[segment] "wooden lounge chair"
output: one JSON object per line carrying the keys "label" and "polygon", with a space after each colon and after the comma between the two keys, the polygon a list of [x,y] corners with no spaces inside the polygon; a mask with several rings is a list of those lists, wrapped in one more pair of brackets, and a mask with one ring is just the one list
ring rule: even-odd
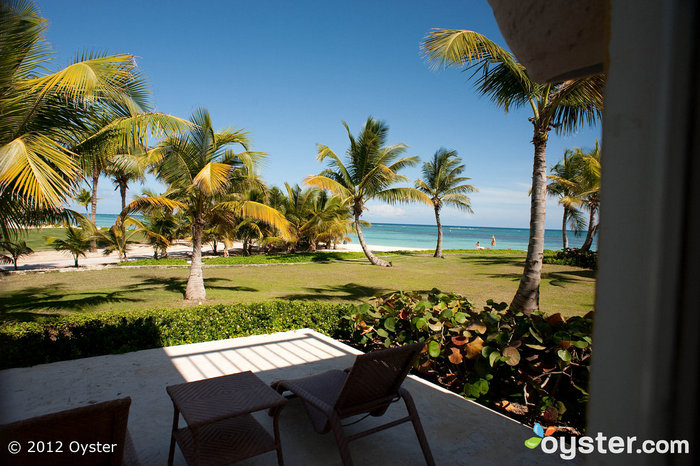
{"label": "wooden lounge chair", "polygon": [[[0,465],[107,465],[114,466],[139,464],[127,428],[128,416],[131,399],[128,397],[120,399],[104,402],[36,417],[0,426]],[[20,451],[12,455],[9,451],[15,451],[16,445],[10,447],[11,442],[19,442]]]}
{"label": "wooden lounge chair", "polygon": [[[345,371],[333,370],[303,378],[273,382],[272,387],[280,393],[288,391],[301,399],[316,431],[322,434],[333,431],[344,466],[352,465],[348,442],[411,420],[418,438],[426,463],[431,466],[435,464],[413,400],[409,392],[400,387],[425,343],[418,343],[400,347],[372,352],[358,356],[353,366]],[[384,414],[391,403],[403,398],[408,412],[408,416],[352,435],[346,435],[341,424],[342,419],[361,414],[380,416]]]}

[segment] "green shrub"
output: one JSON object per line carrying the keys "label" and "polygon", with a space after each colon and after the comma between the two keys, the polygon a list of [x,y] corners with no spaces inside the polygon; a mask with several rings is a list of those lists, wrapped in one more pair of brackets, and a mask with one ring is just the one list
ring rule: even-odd
{"label": "green shrub", "polygon": [[574,266],[593,270],[597,270],[598,258],[598,253],[594,251],[581,251],[580,249],[572,248],[568,248],[563,250],[545,252],[543,263]]}
{"label": "green shrub", "polygon": [[68,316],[45,322],[5,323],[0,327],[0,353],[4,355],[0,363],[0,369],[28,366],[64,360],[108,354],[115,354],[151,348],[199,342],[304,328],[310,328],[331,336],[336,336],[341,314],[349,312],[349,305],[308,302],[273,301],[268,303],[201,306],[178,309],[153,309],[130,312],[98,313]]}
{"label": "green shrub", "polygon": [[584,419],[591,352],[591,316],[564,318],[559,314],[547,316],[540,312],[527,315],[510,311],[505,303],[494,303],[491,299],[483,310],[477,310],[465,297],[433,289],[426,300],[415,294],[400,292],[371,300],[371,304],[356,306],[353,313],[345,318],[345,330],[356,344],[365,349],[422,341],[427,343],[417,370],[425,377],[433,380],[466,397],[511,413],[518,412],[523,420],[567,423],[581,428],[586,424]]}

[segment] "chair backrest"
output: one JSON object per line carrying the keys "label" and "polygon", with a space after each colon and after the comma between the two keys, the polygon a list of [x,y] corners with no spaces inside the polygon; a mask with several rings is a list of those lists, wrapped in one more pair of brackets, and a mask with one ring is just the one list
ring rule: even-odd
{"label": "chair backrest", "polygon": [[[131,399],[127,397],[121,399],[109,401],[32,418],[0,426],[0,464],[7,465],[29,464],[34,465],[105,465],[118,466],[122,464],[126,439],[128,416]],[[9,454],[9,446],[10,442],[19,442],[21,449],[18,454]],[[33,447],[34,453],[29,451]]]}
{"label": "chair backrest", "polygon": [[382,415],[393,399],[398,396],[398,391],[414,362],[425,345],[424,341],[404,346],[371,352],[358,356],[350,371],[336,403],[335,408],[341,417],[364,412],[371,412],[376,415]]}

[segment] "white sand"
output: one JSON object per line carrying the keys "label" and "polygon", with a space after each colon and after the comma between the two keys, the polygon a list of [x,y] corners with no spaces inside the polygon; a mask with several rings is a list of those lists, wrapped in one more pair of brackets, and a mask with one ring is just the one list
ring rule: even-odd
{"label": "white sand", "polygon": [[[53,251],[40,251],[21,257],[18,263],[18,271],[27,270],[59,269],[68,270],[75,270],[73,257],[68,253]],[[80,269],[95,269],[118,263],[119,259],[116,253],[105,256],[100,248],[97,252],[87,252],[85,257],[79,257],[79,263]],[[132,245],[127,252],[129,260],[153,258],[153,251],[150,246],[142,245]],[[187,258],[187,253],[191,251],[191,245],[185,242],[179,242],[168,248],[168,254],[170,258]],[[349,251],[358,252],[362,251],[360,243],[339,244],[335,250],[319,250],[319,252]],[[419,250],[416,248],[368,245],[373,252],[382,252],[400,250]],[[14,271],[12,264],[0,264],[0,270],[9,271]],[[212,251],[211,245],[206,243],[203,247],[204,254]],[[233,250],[238,250],[242,249],[242,243],[236,241]],[[222,242],[219,247],[223,247]]]}

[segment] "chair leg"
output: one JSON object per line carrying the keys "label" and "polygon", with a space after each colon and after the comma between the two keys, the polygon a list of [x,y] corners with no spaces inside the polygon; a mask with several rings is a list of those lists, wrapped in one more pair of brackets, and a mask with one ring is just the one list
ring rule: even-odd
{"label": "chair leg", "polygon": [[412,423],[420,444],[427,466],[435,466],[435,462],[422,426],[418,413],[410,393],[406,389],[401,389],[399,392],[405,403],[410,416]]}
{"label": "chair leg", "polygon": [[349,449],[348,442],[345,436],[340,420],[336,417],[329,419],[330,425],[335,437],[338,447],[342,462],[344,466],[352,466],[353,464]]}

